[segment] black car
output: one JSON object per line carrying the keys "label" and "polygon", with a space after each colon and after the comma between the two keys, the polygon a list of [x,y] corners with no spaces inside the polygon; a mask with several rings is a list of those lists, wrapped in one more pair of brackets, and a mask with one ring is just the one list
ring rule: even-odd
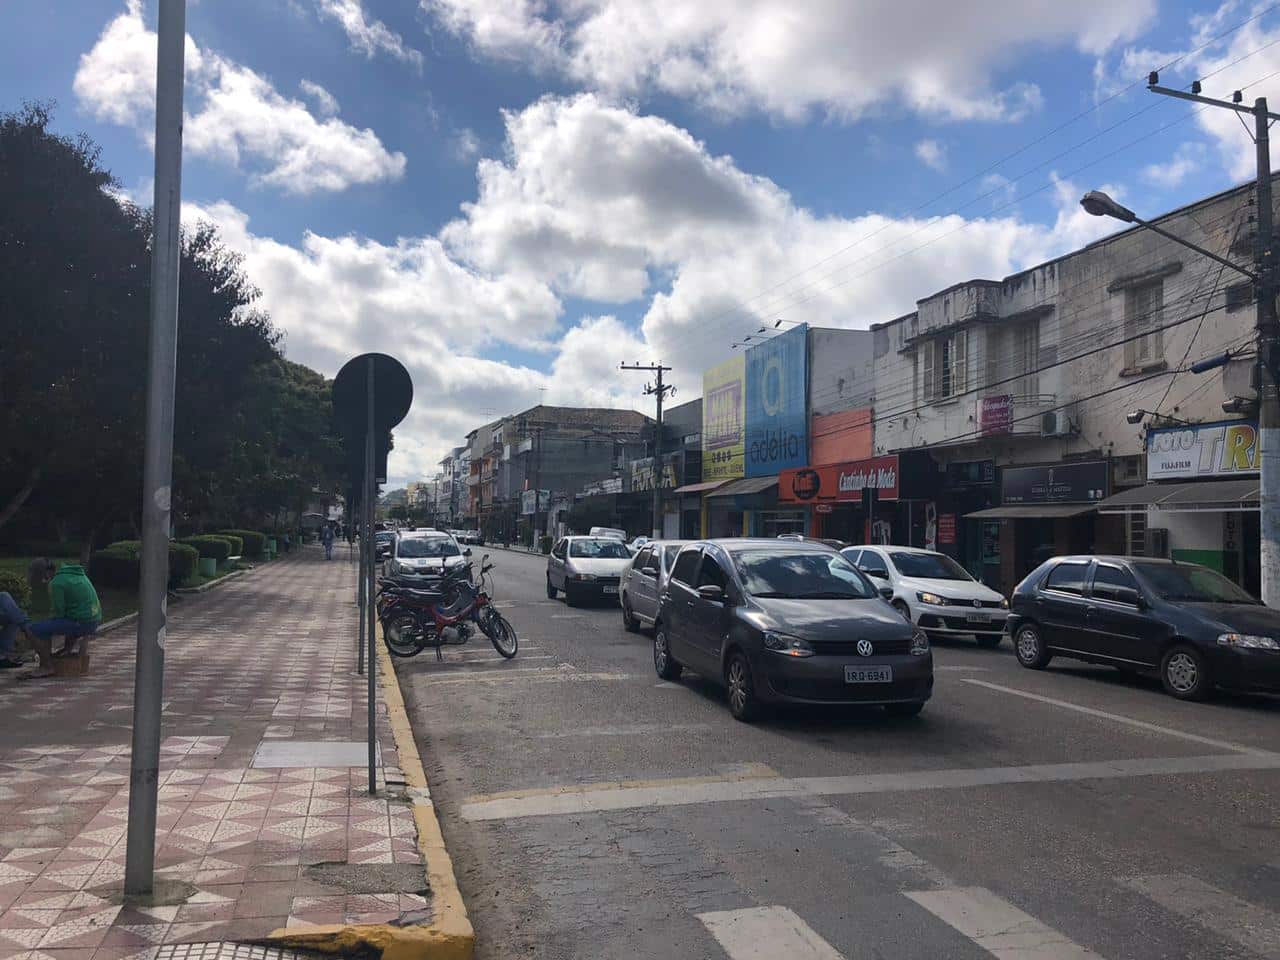
{"label": "black car", "polygon": [[736,539],[698,542],[682,547],[663,589],[654,630],[653,654],[656,671],[663,680],[675,680],[686,667],[727,688],[730,711],[735,718],[749,721],[766,702],[882,704],[892,716],[915,716],[931,695],[934,677],[928,637],[907,623],[862,573],[835,551],[822,545],[773,539]]}
{"label": "black car", "polygon": [[1158,673],[1166,692],[1182,700],[1204,699],[1215,686],[1264,691],[1280,691],[1280,615],[1213,570],[1195,564],[1156,559],[1103,556],[1067,556],[1049,559],[1015,587],[1007,626],[1020,664],[1031,669],[1042,669],[1057,655],[1116,667],[1124,671]]}
{"label": "black car", "polygon": [[379,561],[383,560],[391,556],[394,550],[397,533],[393,531],[377,531],[375,534],[375,559]]}

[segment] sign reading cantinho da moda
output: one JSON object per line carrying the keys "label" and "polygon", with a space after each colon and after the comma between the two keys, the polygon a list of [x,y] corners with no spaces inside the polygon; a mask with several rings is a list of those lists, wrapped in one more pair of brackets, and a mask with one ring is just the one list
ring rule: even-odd
{"label": "sign reading cantinho da moda", "polygon": [[806,400],[808,338],[806,325],[802,324],[752,347],[745,353],[746,385],[744,455],[745,477],[772,476],[787,468],[798,467],[808,462],[808,438]]}
{"label": "sign reading cantinho da moda", "polygon": [[739,355],[704,372],[703,394],[702,475],[704,481],[728,480],[742,477],[744,467],[745,398],[745,356]]}
{"label": "sign reading cantinho da moda", "polygon": [[778,501],[797,503],[860,502],[865,488],[875,490],[880,501],[895,501],[899,498],[900,480],[899,456],[887,455],[854,462],[783,470],[779,476]]}
{"label": "sign reading cantinho da moda", "polygon": [[1156,429],[1149,431],[1147,439],[1147,476],[1149,480],[1184,478],[1244,476],[1259,470],[1257,426],[1256,422],[1235,420],[1206,424]]}

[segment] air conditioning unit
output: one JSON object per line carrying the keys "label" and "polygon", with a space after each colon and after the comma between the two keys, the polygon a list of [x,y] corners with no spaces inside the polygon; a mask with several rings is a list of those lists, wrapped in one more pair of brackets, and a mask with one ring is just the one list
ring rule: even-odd
{"label": "air conditioning unit", "polygon": [[1148,528],[1145,532],[1146,539],[1145,556],[1155,558],[1168,558],[1170,554],[1169,541],[1169,532],[1167,528]]}
{"label": "air conditioning unit", "polygon": [[1068,435],[1074,433],[1069,415],[1065,410],[1054,410],[1043,413],[1041,423],[1041,436],[1050,437]]}

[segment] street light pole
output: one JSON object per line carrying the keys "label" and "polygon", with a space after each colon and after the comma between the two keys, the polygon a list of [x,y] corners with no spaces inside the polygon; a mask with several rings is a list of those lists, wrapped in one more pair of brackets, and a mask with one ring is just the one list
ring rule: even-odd
{"label": "street light pole", "polygon": [[1280,504],[1280,393],[1277,388],[1280,359],[1280,335],[1276,311],[1276,243],[1273,224],[1272,175],[1269,153],[1269,123],[1280,116],[1269,111],[1266,98],[1259,96],[1251,107],[1244,105],[1241,92],[1236,90],[1230,102],[1200,95],[1200,81],[1193,82],[1190,92],[1160,86],[1157,72],[1150,73],[1148,87],[1152,92],[1253,116],[1257,166],[1255,194],[1257,231],[1252,272],[1137,217],[1134,213],[1100,192],[1091,191],[1080,201],[1086,212],[1138,224],[1247,276],[1253,282],[1256,299],[1256,328],[1258,347],[1259,430],[1257,458],[1260,478],[1260,558],[1262,599],[1268,606],[1280,606]]}
{"label": "street light pole", "polygon": [[124,887],[127,896],[146,896],[153,891],[165,643],[167,618],[168,548],[170,521],[180,255],[180,224],[185,24],[185,0],[160,0],[157,34],[156,112],[148,390],[144,460],[140,589]]}
{"label": "street light pole", "polygon": [[675,387],[669,384],[664,384],[663,375],[674,368],[659,363],[643,365],[621,363],[618,369],[630,371],[643,371],[656,373],[655,382],[645,386],[645,394],[655,396],[656,400],[656,413],[653,458],[652,538],[657,539],[662,538],[662,484],[663,478],[662,453],[663,406],[666,395],[675,393]]}

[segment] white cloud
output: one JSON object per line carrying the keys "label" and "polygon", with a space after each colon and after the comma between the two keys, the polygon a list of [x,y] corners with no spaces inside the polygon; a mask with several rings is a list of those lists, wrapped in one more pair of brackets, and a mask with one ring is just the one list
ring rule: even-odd
{"label": "white cloud", "polygon": [[936,171],[941,172],[945,171],[947,167],[947,150],[946,146],[933,139],[925,139],[916,143],[914,151],[918,159],[927,166]]}
{"label": "white cloud", "polygon": [[300,90],[315,101],[317,112],[322,116],[333,116],[340,112],[340,106],[336,98],[329,91],[319,84],[305,78],[300,81]]}
{"label": "white cloud", "polygon": [[[352,185],[399,179],[405,171],[406,159],[402,153],[388,151],[372,130],[358,129],[334,117],[319,121],[301,101],[282,96],[269,80],[248,68],[201,49],[187,37],[187,101],[189,109],[185,122],[185,149],[193,155],[206,156],[238,167],[249,166],[254,182],[301,194],[344,189]],[[156,37],[143,23],[141,0],[128,0],[125,11],[109,23],[93,48],[81,58],[73,86],[82,107],[100,119],[135,128],[149,143],[153,127]]]}
{"label": "white cloud", "polygon": [[321,16],[335,20],[340,24],[347,35],[352,47],[371,59],[379,52],[385,53],[400,61],[411,64],[420,72],[423,66],[423,56],[421,52],[406,45],[402,37],[381,21],[368,18],[360,0],[316,0],[317,9]]}
{"label": "white cloud", "polygon": [[451,142],[453,154],[458,161],[464,163],[469,162],[477,156],[480,150],[480,141],[474,131],[468,128],[464,128],[456,133]]}
{"label": "white cloud", "polygon": [[1038,88],[1026,82],[995,90],[992,77],[1022,52],[1050,46],[1071,47],[1094,56],[1137,36],[1155,16],[1155,0],[1121,4],[1100,0],[1063,4],[1054,0],[988,0],[979,4],[940,4],[933,0],[809,0],[673,0],[657,5],[648,0],[420,0],[422,8],[448,29],[468,39],[479,52],[560,72],[590,89],[630,95],[654,91],[691,99],[712,109],[733,114],[758,109],[793,120],[814,110],[853,119],[874,106],[890,102],[949,119],[1013,120],[1042,105]]}
{"label": "white cloud", "polygon": [[1182,143],[1169,159],[1150,164],[1143,167],[1140,174],[1145,181],[1155,186],[1167,189],[1177,188],[1188,176],[1202,168],[1206,152],[1204,144],[1197,142]]}

